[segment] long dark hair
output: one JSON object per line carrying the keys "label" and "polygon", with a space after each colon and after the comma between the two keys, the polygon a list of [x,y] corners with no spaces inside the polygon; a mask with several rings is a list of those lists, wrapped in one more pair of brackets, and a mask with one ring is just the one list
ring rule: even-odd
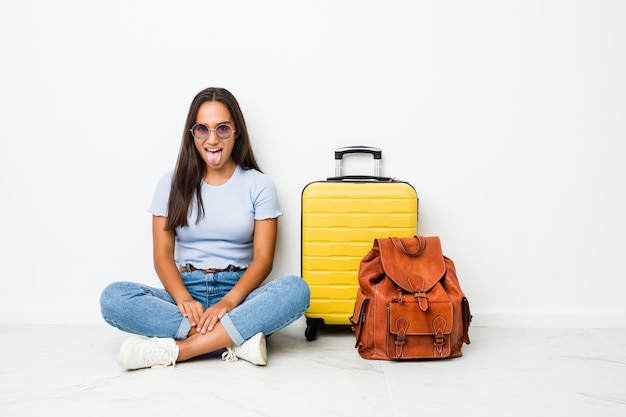
{"label": "long dark hair", "polygon": [[196,123],[197,114],[201,105],[205,102],[212,101],[220,102],[226,106],[234,120],[234,127],[237,135],[232,153],[232,157],[236,164],[244,169],[254,169],[261,171],[256,161],[252,150],[244,117],[236,98],[227,89],[211,87],[199,92],[191,103],[184,129],[181,145],[172,182],[168,205],[167,230],[173,230],[177,227],[184,227],[188,225],[187,218],[191,208],[192,200],[195,196],[198,209],[198,216],[196,221],[200,220],[204,214],[204,206],[201,196],[201,185],[207,169],[206,164],[199,154],[195,146],[193,137],[190,132],[191,127]]}

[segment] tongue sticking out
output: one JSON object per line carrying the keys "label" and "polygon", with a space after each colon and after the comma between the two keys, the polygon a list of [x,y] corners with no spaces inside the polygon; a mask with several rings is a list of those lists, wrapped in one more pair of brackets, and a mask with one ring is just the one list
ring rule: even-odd
{"label": "tongue sticking out", "polygon": [[219,164],[221,157],[221,151],[213,152],[208,151],[206,152],[207,156],[207,160],[210,165],[215,165]]}

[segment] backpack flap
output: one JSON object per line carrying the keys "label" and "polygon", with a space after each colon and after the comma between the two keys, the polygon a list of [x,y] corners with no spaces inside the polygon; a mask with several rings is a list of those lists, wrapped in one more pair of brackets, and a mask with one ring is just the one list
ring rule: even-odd
{"label": "backpack flap", "polygon": [[439,237],[430,237],[416,236],[411,238],[400,238],[378,239],[381,262],[386,275],[402,290],[415,295],[423,312],[428,309],[428,299],[426,295],[440,280],[445,275],[446,267]]}
{"label": "backpack flap", "polygon": [[437,303],[432,303],[428,311],[424,312],[417,310],[415,303],[392,303],[389,304],[389,324],[390,332],[395,335],[448,335],[452,332],[453,316],[453,307],[451,302]]}

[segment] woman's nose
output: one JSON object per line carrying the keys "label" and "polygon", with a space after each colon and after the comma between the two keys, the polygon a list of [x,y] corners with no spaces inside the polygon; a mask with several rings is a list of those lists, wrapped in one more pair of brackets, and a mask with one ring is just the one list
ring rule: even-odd
{"label": "woman's nose", "polygon": [[219,140],[215,131],[216,130],[209,130],[209,136],[205,139],[208,143],[213,144],[219,143]]}

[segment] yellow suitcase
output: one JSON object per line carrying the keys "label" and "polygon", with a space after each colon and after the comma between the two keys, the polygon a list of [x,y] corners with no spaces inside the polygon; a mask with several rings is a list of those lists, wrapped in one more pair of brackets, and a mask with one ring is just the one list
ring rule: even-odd
{"label": "yellow suitcase", "polygon": [[[382,151],[378,148],[355,146],[337,149],[335,153],[335,177],[310,183],[303,189],[301,200],[301,275],[311,289],[310,307],[305,314],[307,325],[305,335],[308,341],[315,340],[320,324],[349,325],[358,288],[358,271],[361,260],[371,248],[375,238],[383,238],[395,236],[410,237],[417,234],[418,211],[418,198],[415,190],[409,183],[379,176]],[[353,153],[367,153],[373,156],[375,164],[373,176],[341,176],[343,155]]]}

